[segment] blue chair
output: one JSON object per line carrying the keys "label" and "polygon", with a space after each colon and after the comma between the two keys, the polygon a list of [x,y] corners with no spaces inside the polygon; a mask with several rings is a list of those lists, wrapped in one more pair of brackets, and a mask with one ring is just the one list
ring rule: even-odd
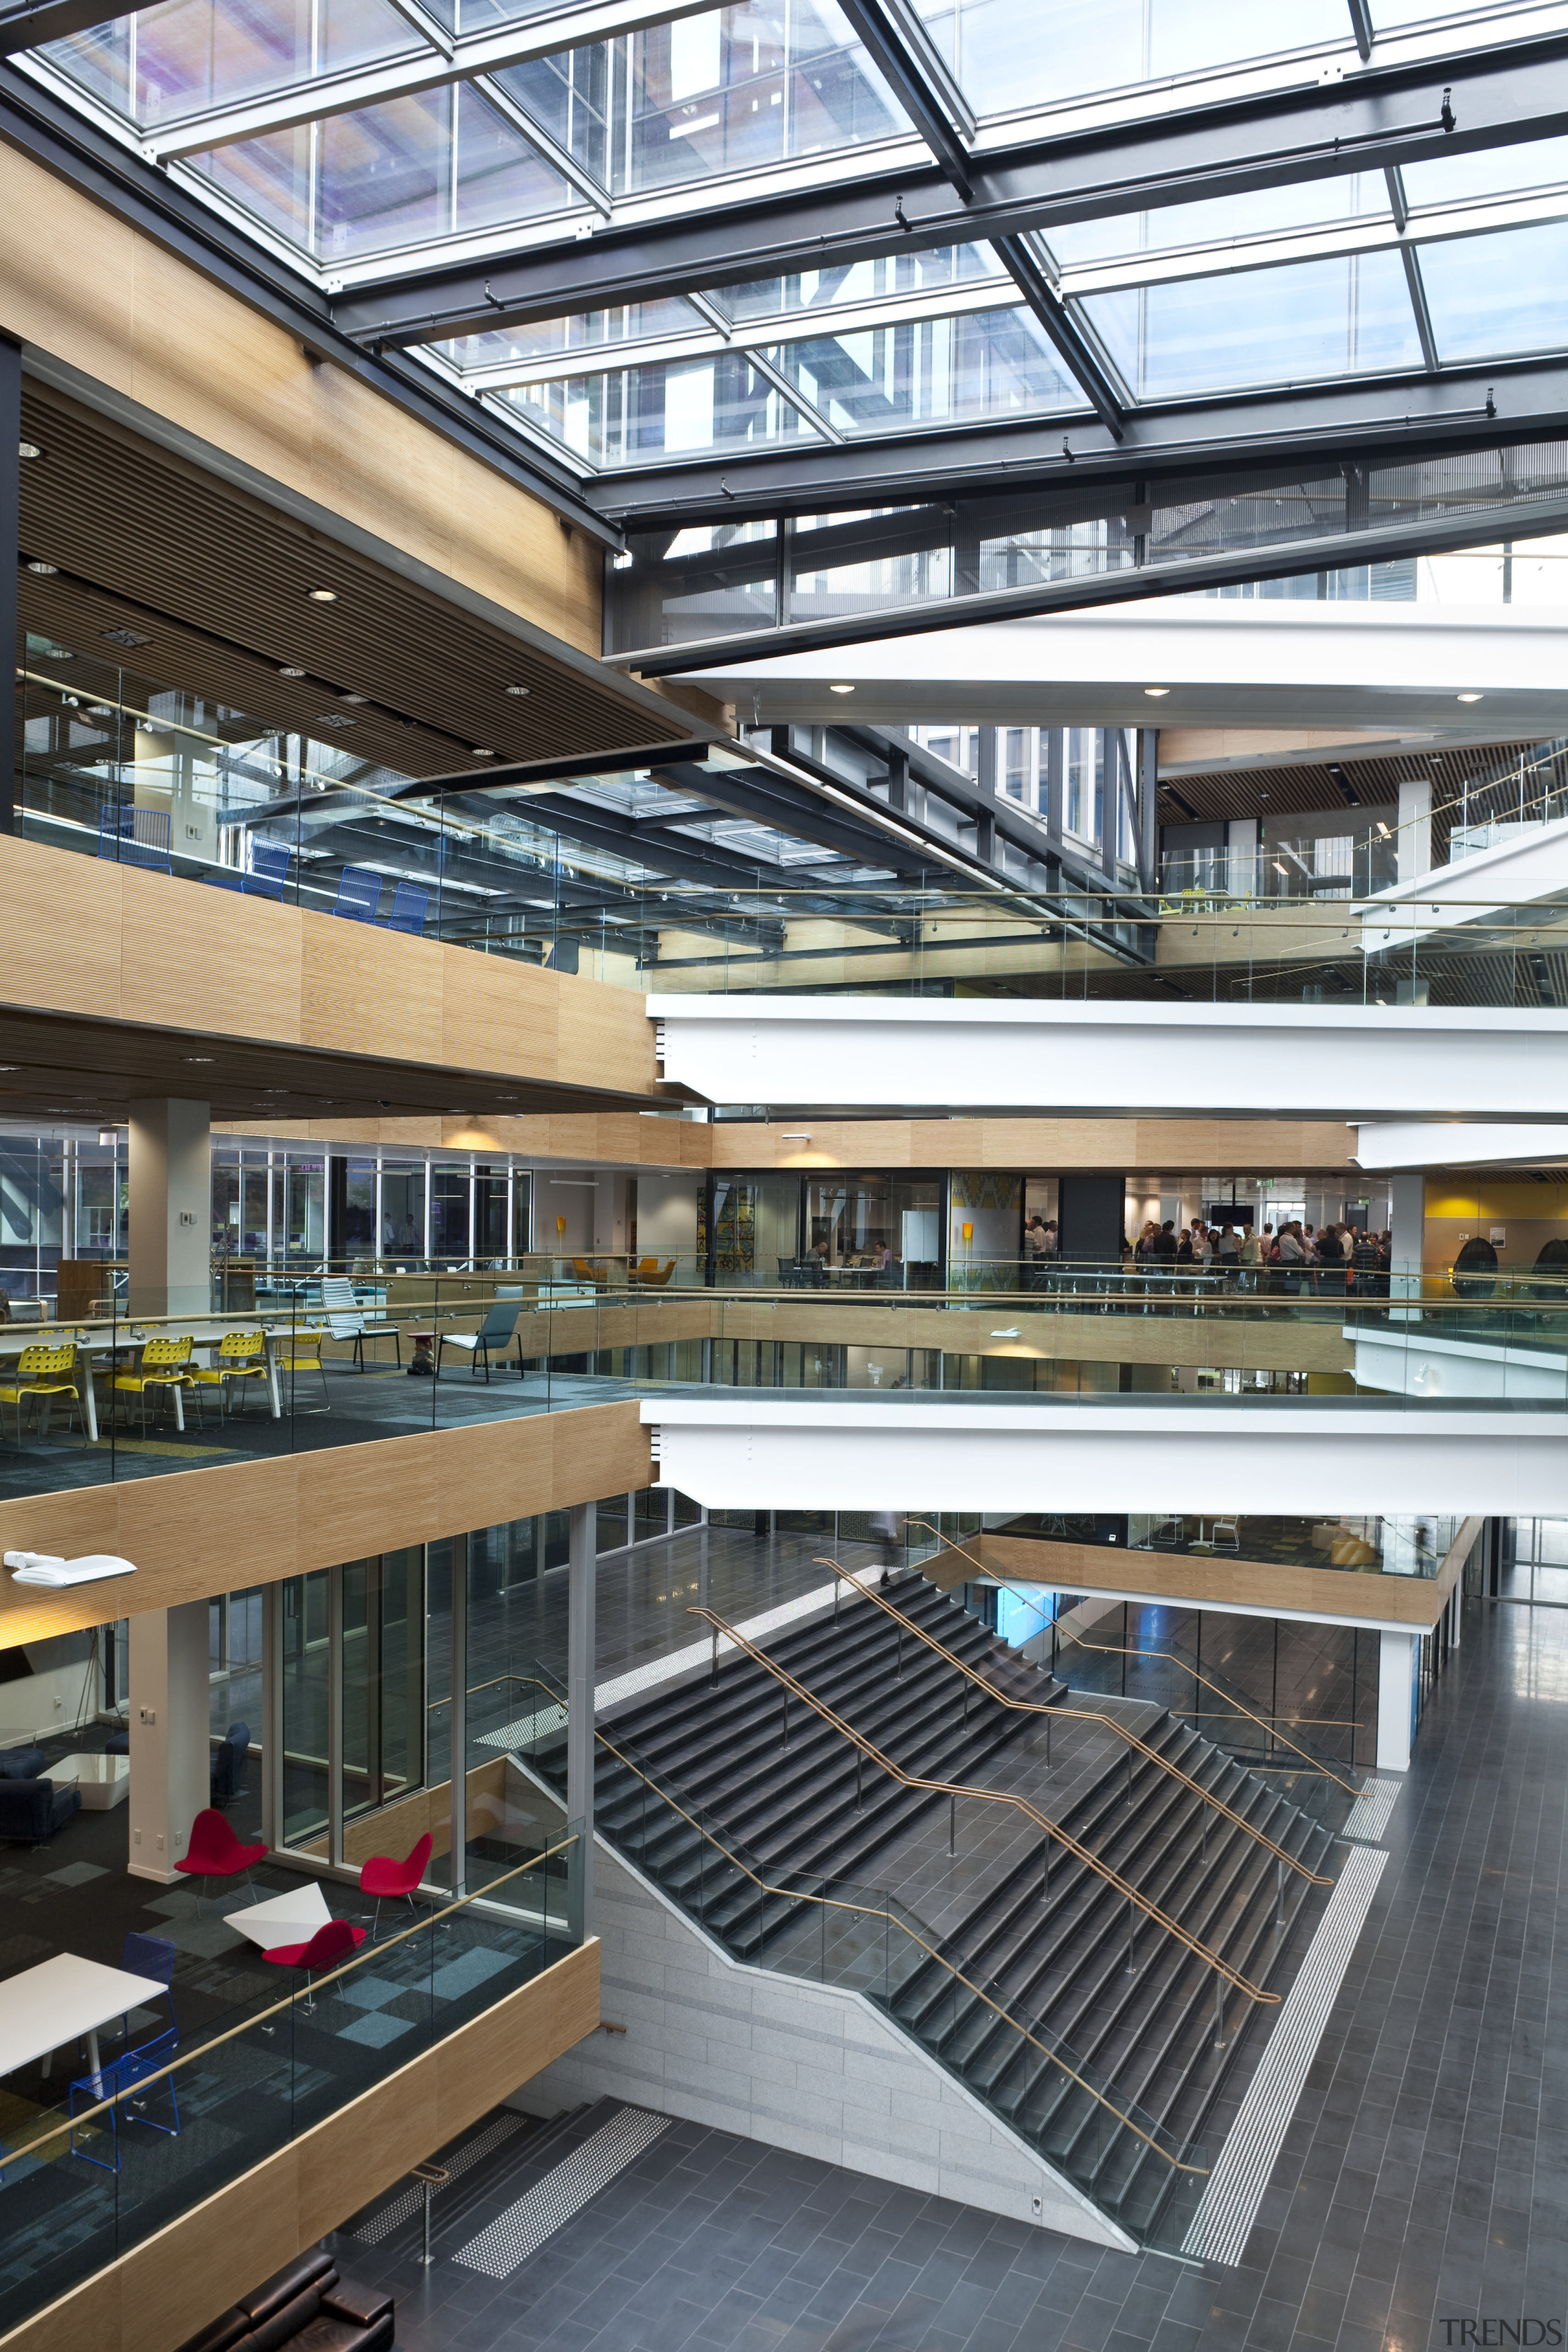
{"label": "blue chair", "polygon": [[98,856],[129,865],[172,875],[172,819],[169,812],[113,803],[100,808]]}
{"label": "blue chair", "polygon": [[[497,1298],[478,1331],[470,1334],[441,1332],[437,1339],[437,1374],[439,1378],[442,1352],[447,1345],[470,1353],[470,1378],[477,1374],[482,1356],[486,1382],[490,1382],[490,1350],[498,1349],[504,1354],[515,1329],[521,1309],[519,1297]],[[518,1369],[521,1378],[524,1376],[520,1347]]]}
{"label": "blue chair", "polygon": [[[130,1931],[125,1938],[121,1965],[124,1972],[157,1980],[165,1988],[171,2031],[175,2024],[172,1996],[172,1978],[178,1958],[178,1948],[167,1939]],[[122,2039],[129,2040],[129,2015],[122,2019]]]}
{"label": "blue chair", "polygon": [[243,1793],[243,1775],[250,1737],[247,1726],[241,1721],[231,1725],[223,1741],[212,1754],[210,1763],[210,1798],[213,1804],[222,1805]]}
{"label": "blue chair", "polygon": [[421,887],[399,879],[396,885],[393,906],[385,928],[416,936],[421,935],[430,891]]}
{"label": "blue chair", "polygon": [[[97,2072],[73,2081],[69,2087],[70,2152],[83,2160],[116,2173],[120,2170],[119,2124],[122,2094],[132,2091],[169,2064],[177,2046],[177,2033],[172,2028],[151,2041],[102,2064]],[[106,2100],[114,2102],[107,2109],[113,2154],[111,2161],[89,2154],[76,2142],[77,2094],[80,2093],[89,2107]],[[174,2121],[171,2124],[161,2123],[141,2111],[145,2101],[136,2099],[125,2107],[126,2122],[140,2122],[167,2136],[178,2136],[181,2128],[173,2074],[163,2074],[157,2089],[168,2095]]]}
{"label": "blue chair", "polygon": [[336,900],[331,911],[335,915],[367,922],[374,922],[379,900],[382,877],[371,869],[345,866],[341,873]]}
{"label": "blue chair", "polygon": [[244,871],[212,873],[203,878],[211,886],[279,901],[283,897],[292,852],[287,845],[275,844],[252,835],[248,842],[249,866]]}

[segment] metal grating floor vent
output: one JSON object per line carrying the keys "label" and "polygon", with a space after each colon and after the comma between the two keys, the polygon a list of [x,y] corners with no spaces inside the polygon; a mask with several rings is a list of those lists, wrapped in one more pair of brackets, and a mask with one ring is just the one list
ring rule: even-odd
{"label": "metal grating floor vent", "polygon": [[[531,2119],[516,2112],[500,2116],[446,2158],[446,2168],[453,2180],[524,2127]],[[400,2192],[374,2213],[353,2234],[360,2242],[377,2245],[422,2210],[424,2192],[422,2185],[416,2184]],[[437,2200],[443,2192],[438,2188],[434,2193]]]}
{"label": "metal grating floor vent", "polygon": [[458,2263],[496,2280],[506,2279],[557,2230],[579,2212],[595,2195],[670,2126],[670,2118],[629,2106],[622,2110],[481,2231],[453,2257]]}

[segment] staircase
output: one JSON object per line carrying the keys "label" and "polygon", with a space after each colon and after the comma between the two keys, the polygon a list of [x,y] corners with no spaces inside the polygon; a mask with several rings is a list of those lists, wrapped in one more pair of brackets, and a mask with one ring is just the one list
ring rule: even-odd
{"label": "staircase", "polygon": [[[1128,1902],[1027,1820],[1012,1867],[997,1867],[958,1927],[941,1937],[875,1887],[879,1868],[923,1840],[932,1854],[947,1847],[948,1799],[895,1783],[799,1702],[786,1696],[763,1666],[742,1655],[722,1663],[716,1678],[653,1696],[605,1727],[596,1772],[595,1825],[610,1843],[741,1961],[854,1986],[1140,2242],[1173,2242],[1203,2185],[1194,2147],[1200,2134],[1216,2147],[1259,2053],[1270,2017],[1141,1912],[1130,1947]],[[1073,1779],[1069,1801],[1037,1805],[1080,1843],[1257,1986],[1279,1990],[1328,1898],[1152,1760],[1114,1740],[1101,1767]],[[770,1645],[769,1655],[910,1774],[974,1785],[1029,1780],[1023,1741],[1038,1718],[997,1705],[914,1635],[870,1603],[858,1600]],[[1330,1834],[1279,1791],[1160,1708],[1138,1707],[1131,1718],[1142,1740],[1312,1870],[1331,1874]],[[1064,1687],[1009,1652],[960,1606],[912,1575],[890,1589],[901,1612],[1011,1696],[1062,1707]],[[1053,1718],[1062,1752],[1074,1746],[1067,1707]],[[558,1748],[537,1763],[560,1786],[564,1757]],[[1217,2049],[1215,1985],[1226,1993]]]}

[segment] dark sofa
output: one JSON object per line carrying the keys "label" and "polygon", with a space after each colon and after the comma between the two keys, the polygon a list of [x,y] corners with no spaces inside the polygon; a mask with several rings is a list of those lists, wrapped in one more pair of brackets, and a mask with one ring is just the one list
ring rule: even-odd
{"label": "dark sofa", "polygon": [[47,1768],[45,1750],[40,1746],[31,1745],[0,1751],[0,1780],[32,1780],[46,1776]]}
{"label": "dark sofa", "polygon": [[80,1809],[80,1793],[74,1782],[58,1788],[47,1778],[16,1778],[0,1775],[0,1841],[44,1843]]}
{"label": "dark sofa", "polygon": [[365,2289],[342,2277],[331,2255],[313,2250],[299,2257],[184,2347],[184,2352],[388,2352],[395,2338],[393,2299],[380,2290]]}

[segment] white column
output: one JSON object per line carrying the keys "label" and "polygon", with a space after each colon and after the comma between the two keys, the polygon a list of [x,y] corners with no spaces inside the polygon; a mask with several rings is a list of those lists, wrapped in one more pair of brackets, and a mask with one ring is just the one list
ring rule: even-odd
{"label": "white column", "polygon": [[1419,879],[1431,870],[1430,839],[1431,784],[1429,778],[1400,782],[1398,790],[1398,851],[1397,879],[1402,884]]}
{"label": "white column", "polygon": [[592,1502],[572,1507],[570,1515],[568,1660],[567,1821],[579,1826],[582,1840],[577,1857],[578,1902],[573,1926],[583,1939],[594,1935],[595,1685],[596,1573],[596,1505]]}
{"label": "white column", "polygon": [[161,1098],[131,1102],[129,1127],[130,1235],[128,1310],[132,1317],[206,1313],[211,1305],[211,1160],[209,1106],[205,1102]]}
{"label": "white column", "polygon": [[[1420,1299],[1424,1248],[1425,1206],[1425,1175],[1422,1171],[1395,1172],[1390,1179],[1391,1299]],[[1391,1307],[1391,1320],[1414,1321],[1420,1319],[1419,1307]]]}
{"label": "white column", "polygon": [[204,1600],[133,1615],[129,1621],[130,1787],[128,1808],[130,1874],[167,1885],[175,1881],[174,1862],[186,1852],[195,1816],[208,1805],[210,1788],[208,1603]]}
{"label": "white column", "polygon": [[1379,1770],[1403,1771],[1408,1769],[1412,1739],[1415,1685],[1420,1635],[1384,1630],[1380,1635],[1376,1764]]}

